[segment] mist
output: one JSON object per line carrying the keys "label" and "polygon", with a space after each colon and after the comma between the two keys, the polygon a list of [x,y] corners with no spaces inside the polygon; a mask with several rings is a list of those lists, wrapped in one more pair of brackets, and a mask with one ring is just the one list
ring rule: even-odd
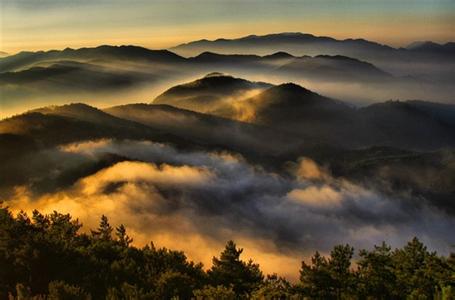
{"label": "mist", "polygon": [[194,260],[201,261],[208,267],[212,256],[216,255],[226,240],[234,239],[243,247],[247,248],[246,257],[252,257],[260,263],[265,272],[277,272],[292,279],[297,279],[298,261],[309,257],[314,250],[329,251],[334,244],[349,243],[357,248],[368,247],[386,240],[393,246],[401,246],[413,236],[417,236],[431,248],[443,254],[449,253],[455,240],[451,231],[455,224],[453,218],[437,208],[424,203],[416,204],[417,199],[387,196],[373,188],[360,185],[343,178],[334,178],[326,168],[305,157],[289,164],[288,172],[279,174],[264,169],[247,161],[240,155],[226,152],[186,151],[178,150],[171,146],[150,141],[119,141],[103,139],[63,145],[51,150],[53,157],[64,156],[65,160],[58,158],[46,173],[72,173],[81,160],[94,162],[102,160],[108,153],[122,158],[81,175],[71,183],[45,190],[38,189],[30,184],[15,185],[13,195],[6,200],[6,204],[15,212],[22,210],[30,212],[35,209],[45,212],[57,211],[70,213],[83,222],[86,228],[95,228],[101,214],[108,215],[113,224],[125,224],[134,238],[136,245],[143,245],[151,241],[158,245],[183,250]]}

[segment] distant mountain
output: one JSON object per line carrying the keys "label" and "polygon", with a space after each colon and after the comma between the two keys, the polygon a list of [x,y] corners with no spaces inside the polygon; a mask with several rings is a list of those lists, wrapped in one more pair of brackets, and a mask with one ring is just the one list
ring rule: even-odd
{"label": "distant mountain", "polygon": [[416,109],[423,112],[442,123],[455,128],[455,105],[429,102],[416,100],[411,100],[406,102]]}
{"label": "distant mountain", "polygon": [[[103,46],[95,48],[67,49],[61,51],[33,52],[23,53],[0,59],[0,93],[2,97],[2,110],[0,116],[10,115],[9,111],[17,111],[15,107],[26,105],[30,103],[34,106],[38,103],[67,103],[68,97],[82,101],[89,101],[103,97],[107,98],[104,102],[115,97],[126,97],[126,93],[130,94],[138,94],[143,98],[143,88],[151,90],[164,83],[178,79],[195,70],[184,67],[186,60],[166,50],[158,51],[132,46]],[[119,96],[119,92],[125,93]]]}
{"label": "distant mountain", "polygon": [[[177,108],[168,105],[152,104],[128,104],[105,109],[104,111],[119,118],[136,122],[176,136],[181,136],[191,141],[194,141],[201,145],[214,146],[237,151],[246,155],[252,154],[259,155],[278,155],[295,149],[301,143],[292,136],[286,136],[277,131],[272,128],[255,125],[222,118],[214,116]],[[269,139],[275,139],[277,143],[269,143]],[[281,145],[287,145],[285,148]]]}
{"label": "distant mountain", "polygon": [[[177,107],[190,109],[236,120],[263,125],[301,136],[315,143],[334,142],[335,136],[338,144],[345,140],[345,135],[349,135],[351,131],[341,134],[340,131],[347,131],[346,126],[354,126],[358,123],[353,123],[352,119],[355,115],[355,109],[341,102],[324,97],[302,87],[291,83],[274,86],[261,84],[262,92],[256,92],[254,96],[236,98],[235,95],[243,95],[245,90],[252,89],[257,89],[257,84],[241,79],[223,75],[217,75],[202,78],[194,82],[174,87],[156,98],[153,103],[173,105]],[[214,107],[213,102],[218,104]]]}
{"label": "distant mountain", "polygon": [[[249,155],[276,155],[281,152],[289,150],[300,143],[291,137],[279,136],[274,129],[240,122],[180,109],[165,105],[132,104],[114,107],[102,110],[80,103],[68,104],[70,105],[44,107],[0,121],[0,142],[10,143],[14,142],[18,144],[16,148],[21,149],[20,144],[46,148],[68,143],[105,138],[116,139],[149,140],[171,144],[181,148],[227,149]],[[267,142],[274,137],[279,144],[271,144]],[[5,148],[1,145],[6,152],[15,151],[14,148]],[[287,147],[283,149],[282,145],[286,143]],[[34,147],[28,149],[33,152]]]}
{"label": "distant mountain", "polygon": [[336,81],[353,81],[357,82],[372,81],[384,81],[392,78],[392,76],[370,63],[353,58],[339,55],[319,55],[314,57],[308,56],[296,57],[284,52],[277,52],[273,54],[263,56],[255,55],[223,54],[208,52],[204,52],[199,55],[188,59],[192,64],[209,69],[217,68],[227,72],[234,72],[241,70],[247,74],[253,71],[262,72],[266,72],[275,76],[286,76],[294,79],[319,80],[331,82]]}
{"label": "distant mountain", "polygon": [[393,51],[395,48],[361,39],[354,39],[338,40],[333,38],[301,33],[283,33],[263,35],[263,36],[252,35],[236,39],[219,39],[211,41],[207,40],[201,40],[179,45],[170,49],[170,50],[182,55],[189,56],[193,56],[206,51],[210,51],[225,54],[247,54],[266,55],[274,52],[285,51],[295,56],[308,55],[318,55],[322,54],[331,55],[342,55],[358,57],[352,54],[358,54],[367,51]]}
{"label": "distant mountain", "polygon": [[245,63],[249,64],[251,63],[255,63],[261,60],[261,56],[256,55],[234,54],[222,54],[211,52],[206,51],[194,57],[189,58],[190,61],[198,63],[215,64],[219,64],[232,63],[241,64]]}
{"label": "distant mountain", "polygon": [[85,104],[72,104],[68,105],[47,107],[35,110],[9,118],[0,121],[0,134],[9,134],[18,135],[30,138],[45,147],[83,140],[102,138],[141,138],[160,139],[161,132],[137,123],[117,118]]}
{"label": "distant mountain", "polygon": [[261,57],[264,59],[273,59],[271,60],[280,59],[292,59],[296,57],[288,53],[283,51],[279,51],[269,55],[265,55]]}
{"label": "distant mountain", "polygon": [[448,43],[444,45],[440,45],[425,43],[421,45],[415,45],[409,49],[405,48],[397,48],[362,39],[348,39],[340,40],[334,38],[296,32],[298,33],[285,33],[269,34],[260,36],[254,35],[233,39],[201,40],[179,45],[169,49],[182,56],[195,56],[206,51],[229,55],[235,54],[266,55],[277,52],[285,52],[298,57],[305,55],[309,56],[328,55],[334,56],[339,55],[354,58],[371,63],[391,74],[403,76],[409,75],[420,76],[424,75],[434,82],[448,82],[452,84],[455,77],[455,58],[454,43]]}
{"label": "distant mountain", "polygon": [[112,69],[91,64],[71,61],[61,61],[45,67],[34,67],[20,71],[0,73],[0,86],[5,85],[19,85],[26,89],[36,89],[49,92],[56,91],[64,92],[93,90],[113,89],[117,89],[139,84],[147,80],[151,80],[153,78],[148,78],[143,74],[137,72]]}
{"label": "distant mountain", "polygon": [[419,42],[414,42],[407,46],[406,49],[409,50],[417,52],[438,52],[444,54],[450,54],[455,55],[455,42],[450,42],[443,44],[436,43],[431,41],[417,41]]}
{"label": "distant mountain", "polygon": [[[291,132],[300,136],[312,144],[329,143],[336,145],[353,145],[356,141],[357,137],[351,135],[357,125],[355,109],[339,101],[328,98],[320,95],[293,83],[287,83],[270,88],[259,94],[242,102],[242,109],[247,110],[243,115],[249,115],[248,121],[256,124],[260,124],[277,128],[287,132]],[[238,113],[238,108],[232,113]]]}
{"label": "distant mountain", "polygon": [[9,55],[8,53],[1,51],[0,52],[0,58],[3,57],[5,57]]}
{"label": "distant mountain", "polygon": [[455,116],[455,105],[443,105],[420,101],[392,101],[375,104],[359,109],[354,108],[338,101],[321,96],[294,84],[285,84],[273,87],[244,102],[250,104],[250,109],[254,109],[254,113],[251,119],[253,123],[271,126],[300,135],[313,143],[325,143],[347,147],[384,146],[416,150],[438,149],[442,147],[455,147],[455,128],[453,120]]}
{"label": "distant mountain", "polygon": [[167,50],[151,50],[146,48],[135,46],[111,46],[105,45],[94,48],[85,48],[75,49],[67,48],[61,51],[57,50],[30,52],[23,52],[0,59],[0,68],[1,72],[16,71],[24,68],[28,68],[39,62],[46,61],[70,60],[96,61],[105,60],[135,60],[147,62],[166,63],[178,63],[185,59]]}
{"label": "distant mountain", "polygon": [[[250,36],[240,40],[241,44],[252,44],[244,49],[262,49],[263,54],[223,54],[206,51],[193,57],[185,58],[166,50],[153,50],[132,46],[103,46],[92,48],[71,49],[20,53],[0,59],[0,93],[2,97],[2,107],[1,116],[9,116],[19,111],[25,106],[40,103],[67,103],[69,97],[78,101],[97,103],[114,100],[118,103],[126,103],[134,99],[143,99],[162,91],[164,87],[215,71],[229,73],[239,77],[246,77],[258,79],[267,78],[273,83],[292,82],[303,84],[330,96],[363,103],[375,102],[382,98],[427,99],[443,102],[452,102],[455,62],[446,54],[435,54],[428,50],[417,50],[425,45],[414,45],[414,49],[397,49],[361,40],[340,40],[303,34],[293,33],[262,36]],[[265,87],[239,88],[242,94],[226,92],[216,95],[217,91],[209,92],[208,98],[226,99],[226,97],[247,98]],[[209,112],[226,117],[226,107],[197,108],[194,104],[202,101],[198,90],[196,102],[189,106],[169,102],[165,103],[202,112]],[[292,47],[303,47],[308,50],[314,48],[315,56],[301,55],[307,51],[297,51],[300,56],[293,56]],[[235,44],[237,40],[218,40],[217,42],[228,45]],[[424,48],[434,48],[436,45],[426,43]],[[337,54],[348,50],[351,55]],[[336,54],[323,54],[328,49]],[[366,53],[371,59],[361,58]],[[209,46],[215,42],[204,42]],[[442,46],[451,48],[449,43]]]}
{"label": "distant mountain", "polygon": [[295,58],[288,63],[281,66],[277,69],[277,73],[290,76],[296,76],[300,78],[327,81],[368,81],[372,82],[377,81],[383,82],[392,79],[393,77],[370,63],[362,61],[353,58],[337,55],[338,56],[321,55],[310,57]]}
{"label": "distant mountain", "polygon": [[455,146],[455,123],[452,121],[455,116],[455,105],[442,105],[420,101],[389,101],[387,102],[374,104],[366,107],[359,110],[359,115],[375,128],[375,140],[379,144],[404,148],[409,149],[437,149],[443,147]]}
{"label": "distant mountain", "polygon": [[261,82],[253,82],[243,79],[237,78],[219,73],[211,73],[202,78],[189,83],[175,86],[169,89],[157,97],[153,102],[155,104],[166,104],[175,106],[180,108],[192,110],[200,112],[213,112],[221,109],[231,102],[249,97],[252,93],[266,89],[272,85]]}
{"label": "distant mountain", "polygon": [[[342,102],[322,96],[298,85],[290,83],[270,87],[251,97],[238,99],[231,97],[220,106],[214,108],[211,101],[218,101],[218,96],[206,96],[205,91],[223,91],[228,86],[227,82],[239,82],[246,84],[240,79],[220,77],[210,81],[209,89],[199,81],[181,86],[176,86],[157,98],[156,103],[165,103],[181,107],[192,107],[199,111],[207,111],[215,115],[269,127],[301,137],[308,144],[314,145],[324,143],[348,148],[357,147],[380,146],[397,147],[407,149],[436,149],[455,145],[455,129],[453,119],[455,106],[438,104],[420,101],[392,102],[381,103],[358,109]],[[208,78],[201,78],[203,83]]]}
{"label": "distant mountain", "polygon": [[[380,59],[386,58],[386,55],[404,55],[408,52],[411,53],[417,50],[423,52],[431,52],[434,50],[446,52],[446,54],[455,55],[454,48],[454,42],[450,42],[443,45],[428,41],[426,42],[415,42],[404,48],[396,48],[363,39],[347,39],[341,40],[325,36],[317,36],[307,33],[292,32],[288,33],[283,33],[269,34],[260,36],[256,35],[252,35],[234,39],[198,40],[176,46],[169,49],[172,51],[181,55],[188,56],[194,56],[207,51],[223,54],[238,54],[265,55],[275,52],[286,52],[296,56],[309,55],[313,56],[320,55],[341,55],[374,61]],[[381,57],[373,58],[378,55]]]}

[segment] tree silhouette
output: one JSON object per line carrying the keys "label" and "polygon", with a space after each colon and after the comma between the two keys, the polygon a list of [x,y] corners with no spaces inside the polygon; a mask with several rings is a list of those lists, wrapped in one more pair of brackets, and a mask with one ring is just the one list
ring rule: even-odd
{"label": "tree silhouette", "polygon": [[122,223],[120,226],[116,228],[116,235],[120,244],[124,247],[128,247],[133,241],[133,239],[129,237],[126,233],[126,229],[124,225]]}
{"label": "tree silhouette", "polygon": [[212,261],[212,267],[208,272],[210,282],[215,286],[220,285],[228,287],[232,285],[233,289],[236,294],[245,295],[249,294],[262,283],[263,275],[259,268],[259,264],[254,264],[252,260],[245,262],[239,259],[243,249],[237,249],[236,245],[232,240],[227,242],[225,248],[221,253],[219,258],[214,257]]}
{"label": "tree silhouette", "polygon": [[79,232],[82,225],[68,214],[53,213],[46,215],[34,211],[31,219],[23,211],[13,216],[9,210],[0,206],[0,299],[172,299],[245,299],[455,299],[455,253],[446,258],[428,251],[424,244],[415,238],[402,248],[394,249],[384,243],[369,250],[360,250],[356,269],[352,268],[351,263],[354,251],[350,245],[339,245],[334,247],[327,258],[316,252],[309,263],[302,262],[299,283],[294,285],[275,275],[268,275],[265,280],[258,265],[251,260],[246,262],[241,260],[242,249],[238,248],[233,241],[229,241],[219,257],[213,257],[213,266],[205,273],[202,265],[189,262],[184,252],[155,247],[153,243],[141,248],[134,247],[125,227],[121,225],[115,229],[115,238],[111,238],[113,231],[106,216],[102,216],[98,228],[89,234]]}
{"label": "tree silhouette", "polygon": [[104,215],[102,215],[98,229],[94,231],[92,231],[92,236],[100,240],[108,241],[112,239],[112,235],[113,229],[110,225],[108,221],[108,218]]}

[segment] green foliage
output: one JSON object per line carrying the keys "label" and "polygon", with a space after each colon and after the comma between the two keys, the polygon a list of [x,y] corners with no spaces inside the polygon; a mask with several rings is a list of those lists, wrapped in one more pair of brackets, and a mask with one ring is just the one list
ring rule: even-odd
{"label": "green foliage", "polygon": [[307,265],[303,260],[302,265],[300,272],[300,277],[302,293],[316,299],[326,299],[333,298],[334,290],[334,283],[328,261],[325,257],[321,256],[319,252],[316,252],[314,256],[311,259],[311,265]]}
{"label": "green foliage", "polygon": [[394,273],[396,277],[396,284],[402,288],[394,290],[394,295],[401,298],[408,297],[415,299],[431,299],[435,293],[440,290],[442,285],[450,284],[450,282],[447,263],[435,253],[428,252],[426,246],[415,238],[402,249],[395,250],[392,257],[394,268]]}
{"label": "green foliage", "polygon": [[272,300],[299,299],[293,290],[292,286],[285,278],[279,277],[275,274],[272,275],[268,275],[263,284],[257,289],[252,293],[251,298],[254,299],[261,300],[259,299]]}
{"label": "green foliage", "polygon": [[207,272],[208,274],[210,283],[216,286],[221,285],[228,287],[232,285],[234,292],[239,295],[249,295],[254,290],[259,287],[263,280],[263,275],[258,264],[254,264],[252,260],[245,262],[239,259],[243,249],[237,249],[236,244],[232,241],[228,241],[224,250],[221,254],[219,258],[214,257],[212,263],[212,268]]}
{"label": "green foliage", "polygon": [[373,251],[362,250],[359,252],[360,260],[357,262],[358,266],[357,278],[358,282],[358,290],[359,294],[366,296],[368,295],[377,299],[390,299],[394,293],[396,279],[394,271],[394,266],[392,256],[391,247],[383,242],[380,246],[374,246]]}
{"label": "green foliage", "polygon": [[446,258],[428,251],[424,244],[415,238],[402,248],[393,250],[385,243],[368,250],[360,250],[353,267],[352,260],[355,250],[349,245],[336,245],[327,258],[316,252],[309,263],[302,262],[299,283],[293,284],[276,275],[269,275],[265,279],[258,265],[251,260],[243,261],[240,257],[243,251],[233,241],[229,241],[219,257],[214,257],[212,267],[205,273],[202,264],[191,263],[183,252],[155,247],[153,243],[141,248],[134,247],[124,225],[112,228],[106,216],[102,216],[98,228],[89,234],[81,233],[81,224],[69,215],[56,212],[46,215],[34,211],[31,218],[22,211],[14,217],[9,210],[0,206],[0,299],[42,300],[47,299],[107,299],[111,300],[166,299],[280,299],[422,299],[455,300],[455,253]]}
{"label": "green foliage", "polygon": [[217,286],[212,286],[208,285],[201,289],[195,290],[193,294],[196,298],[198,300],[232,300],[236,299],[236,295],[232,287],[233,286],[227,287],[221,285]]}
{"label": "green foliage", "polygon": [[[157,249],[152,245],[139,249],[130,245],[131,241],[124,226],[118,226],[115,237],[111,236],[113,231],[106,216],[101,217],[99,228],[89,235],[78,232],[82,225],[70,216],[55,212],[49,215],[43,215],[35,211],[31,219],[23,212],[13,217],[7,208],[0,208],[0,299],[6,299],[10,293],[13,297],[27,298],[27,292],[31,295],[46,295],[52,299],[86,299],[90,296],[94,299],[105,299],[108,295],[115,299],[123,299],[128,298],[137,299],[136,295],[154,296],[159,292],[166,295],[175,292],[175,286],[180,286],[175,295],[184,296],[192,295],[192,290],[206,284],[206,277],[201,264],[190,263],[182,252],[165,249]],[[16,283],[21,283],[16,289]]]}
{"label": "green foliage", "polygon": [[105,241],[110,241],[112,237],[113,228],[109,225],[108,218],[104,215],[102,215],[98,229],[99,230],[93,231],[92,232],[92,236],[97,239]]}
{"label": "green foliage", "polygon": [[192,295],[196,284],[192,278],[188,275],[173,271],[165,271],[159,278],[157,282],[156,289],[156,298],[161,299],[169,299],[173,298],[184,299],[189,299]]}
{"label": "green foliage", "polygon": [[148,299],[152,298],[141,290],[138,289],[137,286],[129,284],[125,282],[121,284],[119,288],[115,287],[112,287],[108,289],[106,297],[106,300],[132,300],[144,299]]}
{"label": "green foliage", "polygon": [[332,282],[335,295],[337,299],[340,299],[342,294],[345,295],[350,295],[352,291],[353,281],[353,277],[350,271],[351,261],[354,251],[353,247],[346,245],[339,245],[334,247],[330,254],[330,258],[328,261],[328,267]]}
{"label": "green foliage", "polygon": [[53,281],[49,283],[49,293],[47,299],[50,300],[68,299],[69,300],[88,300],[92,298],[83,291],[80,287],[69,285],[62,281]]}
{"label": "green foliage", "polygon": [[116,235],[118,239],[120,244],[125,247],[128,247],[133,241],[133,239],[129,237],[126,233],[126,229],[122,223],[120,226],[116,228]]}

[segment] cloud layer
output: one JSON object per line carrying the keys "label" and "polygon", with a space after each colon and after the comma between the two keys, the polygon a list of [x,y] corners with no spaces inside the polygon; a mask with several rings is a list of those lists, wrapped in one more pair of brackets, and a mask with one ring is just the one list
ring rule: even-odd
{"label": "cloud layer", "polygon": [[169,146],[148,141],[124,141],[100,140],[62,146],[55,152],[66,157],[64,165],[54,167],[64,174],[66,166],[71,166],[71,159],[97,161],[108,153],[123,158],[92,173],[83,175],[72,184],[42,193],[37,193],[26,185],[18,186],[14,196],[6,202],[12,209],[29,211],[37,209],[47,212],[55,210],[70,213],[77,217],[88,227],[96,226],[101,214],[107,214],[114,225],[125,224],[139,246],[153,240],[156,244],[184,250],[193,259],[209,264],[211,257],[219,252],[226,240],[235,239],[241,246],[246,248],[246,256],[256,258],[267,273],[279,271],[291,278],[296,278],[299,265],[298,261],[309,256],[315,249],[327,251],[335,244],[348,242],[357,247],[367,247],[385,240],[397,247],[416,235],[432,248],[446,254],[455,240],[451,233],[455,220],[435,208],[418,204],[419,199],[393,199],[342,179],[335,179],[325,170],[305,157],[294,163],[288,174],[277,174],[252,165],[239,156],[228,153],[192,152],[183,152]]}

